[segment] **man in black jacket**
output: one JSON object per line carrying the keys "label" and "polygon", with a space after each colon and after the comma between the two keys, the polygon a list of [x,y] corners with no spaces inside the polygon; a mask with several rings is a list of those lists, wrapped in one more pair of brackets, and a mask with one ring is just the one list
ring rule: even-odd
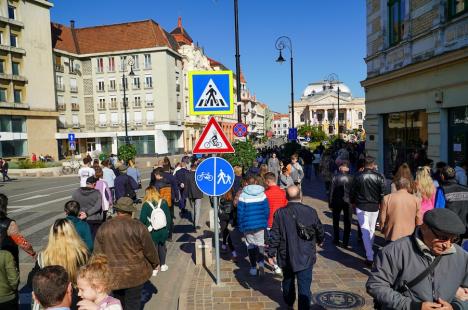
{"label": "man in black jacket", "polygon": [[339,168],[339,173],[333,177],[331,186],[330,197],[330,208],[332,209],[333,217],[333,224],[334,238],[333,243],[338,246],[339,242],[339,224],[340,216],[343,210],[344,217],[343,247],[348,247],[349,239],[351,231],[352,209],[349,196],[353,178],[349,173],[349,165],[347,161],[343,161]]}
{"label": "man in black jacket", "polygon": [[[298,310],[310,309],[311,296],[312,268],[316,261],[316,244],[322,245],[324,238],[324,231],[320,220],[315,209],[301,203],[300,189],[296,186],[290,186],[287,190],[288,198],[289,202],[286,207],[278,209],[275,213],[272,227],[270,233],[268,252],[269,257],[277,256],[278,264],[283,269],[283,275],[282,288],[284,300],[291,310],[296,298],[294,279],[297,278],[298,288]],[[298,224],[302,224],[312,231],[315,237],[310,240],[305,240],[299,236],[297,228]]]}
{"label": "man in black jacket", "polygon": [[[467,229],[468,227],[468,187],[463,186],[458,184],[455,178],[456,172],[451,166],[447,166],[442,169],[442,175],[441,186],[445,194],[446,208],[451,210],[457,214],[460,218]],[[462,234],[462,238],[468,238],[467,230]]]}
{"label": "man in black jacket", "polygon": [[356,213],[361,231],[366,254],[366,264],[371,267],[374,259],[373,245],[376,222],[378,218],[379,208],[385,194],[385,188],[386,186],[384,177],[375,170],[377,170],[377,166],[373,157],[366,157],[364,171],[355,177],[351,190],[350,197],[351,203],[355,205],[356,209]]}

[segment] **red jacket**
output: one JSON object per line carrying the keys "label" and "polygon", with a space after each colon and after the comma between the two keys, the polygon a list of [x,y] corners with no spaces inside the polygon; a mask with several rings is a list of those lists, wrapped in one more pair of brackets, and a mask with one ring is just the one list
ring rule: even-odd
{"label": "red jacket", "polygon": [[288,202],[286,198],[286,192],[278,186],[274,185],[275,186],[269,186],[265,193],[266,194],[269,205],[270,210],[268,222],[268,227],[270,228],[272,227],[274,214],[276,211],[278,209],[286,206]]}

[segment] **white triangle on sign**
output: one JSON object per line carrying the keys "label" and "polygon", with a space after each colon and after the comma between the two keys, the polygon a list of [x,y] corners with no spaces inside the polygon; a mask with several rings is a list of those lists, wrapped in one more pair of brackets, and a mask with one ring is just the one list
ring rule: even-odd
{"label": "white triangle on sign", "polygon": [[228,103],[226,101],[223,97],[216,85],[212,79],[210,79],[195,106],[198,109],[210,109],[214,107],[228,107]]}
{"label": "white triangle on sign", "polygon": [[201,142],[200,147],[205,150],[213,150],[213,151],[221,149],[226,149],[226,145],[222,139],[221,137],[221,133],[217,130],[215,126],[211,126],[208,130],[208,132]]}

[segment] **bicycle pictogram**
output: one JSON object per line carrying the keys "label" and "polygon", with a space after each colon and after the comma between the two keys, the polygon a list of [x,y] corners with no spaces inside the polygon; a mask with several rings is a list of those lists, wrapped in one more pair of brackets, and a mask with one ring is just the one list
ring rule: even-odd
{"label": "bicycle pictogram", "polygon": [[210,173],[206,172],[203,172],[198,175],[197,176],[197,180],[199,181],[203,181],[201,180],[205,179],[209,181],[213,181],[213,177]]}

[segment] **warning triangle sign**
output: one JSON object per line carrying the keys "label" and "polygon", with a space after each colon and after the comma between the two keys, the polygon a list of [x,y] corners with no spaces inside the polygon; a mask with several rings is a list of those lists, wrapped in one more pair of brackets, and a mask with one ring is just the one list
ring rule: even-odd
{"label": "warning triangle sign", "polygon": [[205,88],[203,92],[195,105],[196,109],[205,109],[203,108],[209,109],[212,107],[228,107],[228,103],[224,99],[221,93],[212,79],[210,79]]}
{"label": "warning triangle sign", "polygon": [[220,126],[216,121],[214,117],[211,117],[208,123],[205,127],[193,150],[193,154],[202,154],[225,153],[234,153],[235,151],[231,144],[225,135]]}

